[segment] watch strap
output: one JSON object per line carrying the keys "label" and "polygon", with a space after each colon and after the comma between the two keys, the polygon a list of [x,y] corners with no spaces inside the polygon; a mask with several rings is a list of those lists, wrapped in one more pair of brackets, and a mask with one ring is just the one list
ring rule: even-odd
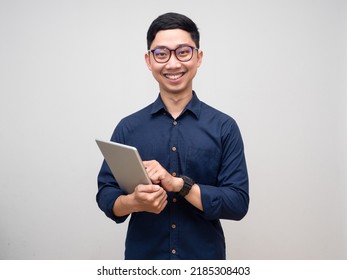
{"label": "watch strap", "polygon": [[180,176],[179,177],[183,179],[184,183],[182,188],[179,192],[179,195],[183,197],[185,197],[190,191],[192,187],[195,183],[192,179],[186,176],[182,176],[184,175]]}

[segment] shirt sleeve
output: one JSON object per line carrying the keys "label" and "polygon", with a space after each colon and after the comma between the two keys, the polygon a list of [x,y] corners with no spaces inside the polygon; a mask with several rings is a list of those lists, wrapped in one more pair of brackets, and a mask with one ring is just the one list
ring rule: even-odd
{"label": "shirt sleeve", "polygon": [[[105,160],[104,160],[97,178],[98,187],[98,191],[96,196],[96,200],[100,209],[105,213],[105,215],[117,223],[121,223],[125,221],[129,215],[120,217],[115,216],[113,212],[113,207],[116,200],[120,195],[125,195],[126,193],[122,190],[121,190],[112,173],[108,165]],[[111,141],[121,142],[121,140],[117,134],[117,127],[112,136]]]}
{"label": "shirt sleeve", "polygon": [[217,186],[214,186],[199,184],[201,191],[201,196],[204,212],[201,214],[207,219],[220,219],[241,220],[247,213],[249,204],[248,175],[243,143],[239,128],[234,121],[223,134],[222,143],[223,141],[223,153],[221,167],[217,176],[218,179]]}
{"label": "shirt sleeve", "polygon": [[114,215],[113,211],[113,207],[116,200],[119,196],[125,194],[118,186],[106,162],[104,161],[98,176],[98,191],[96,197],[97,202],[99,207],[105,214],[108,217],[117,223],[121,223],[125,221],[128,216],[118,217]]}

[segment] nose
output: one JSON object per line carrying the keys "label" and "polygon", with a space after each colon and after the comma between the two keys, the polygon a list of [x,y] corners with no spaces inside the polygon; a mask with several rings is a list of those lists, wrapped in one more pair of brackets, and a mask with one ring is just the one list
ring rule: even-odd
{"label": "nose", "polygon": [[177,58],[174,50],[171,50],[171,55],[169,59],[166,64],[167,67],[172,68],[176,68],[181,66],[181,63]]}

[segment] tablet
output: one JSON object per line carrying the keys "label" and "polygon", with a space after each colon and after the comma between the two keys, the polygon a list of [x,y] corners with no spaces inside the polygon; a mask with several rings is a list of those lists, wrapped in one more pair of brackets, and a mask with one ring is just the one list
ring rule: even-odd
{"label": "tablet", "polygon": [[113,174],[120,188],[129,194],[133,192],[136,186],[140,184],[151,184],[151,181],[143,165],[142,160],[136,148],[131,146],[126,145],[110,141],[105,141],[97,139],[96,138],[96,142],[107,163]]}

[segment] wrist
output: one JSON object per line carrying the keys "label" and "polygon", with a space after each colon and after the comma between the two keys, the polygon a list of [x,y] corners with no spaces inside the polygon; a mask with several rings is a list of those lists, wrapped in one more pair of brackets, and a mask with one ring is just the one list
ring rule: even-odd
{"label": "wrist", "polygon": [[192,187],[195,183],[192,179],[186,176],[181,175],[180,177],[183,181],[183,186],[178,193],[183,197],[185,197],[190,191]]}
{"label": "wrist", "polygon": [[132,213],[141,211],[140,206],[135,196],[135,195],[134,191],[133,193],[129,194],[125,196],[124,195],[123,201],[123,205],[127,210],[129,213],[130,214]]}
{"label": "wrist", "polygon": [[117,216],[123,216],[128,215],[134,212],[137,212],[138,210],[132,193],[127,195],[123,195],[119,196],[117,200],[115,202],[113,208],[113,213]]}
{"label": "wrist", "polygon": [[178,192],[177,193],[183,188],[184,184],[184,180],[180,177],[176,177],[175,179],[174,188],[173,187],[174,192]]}

